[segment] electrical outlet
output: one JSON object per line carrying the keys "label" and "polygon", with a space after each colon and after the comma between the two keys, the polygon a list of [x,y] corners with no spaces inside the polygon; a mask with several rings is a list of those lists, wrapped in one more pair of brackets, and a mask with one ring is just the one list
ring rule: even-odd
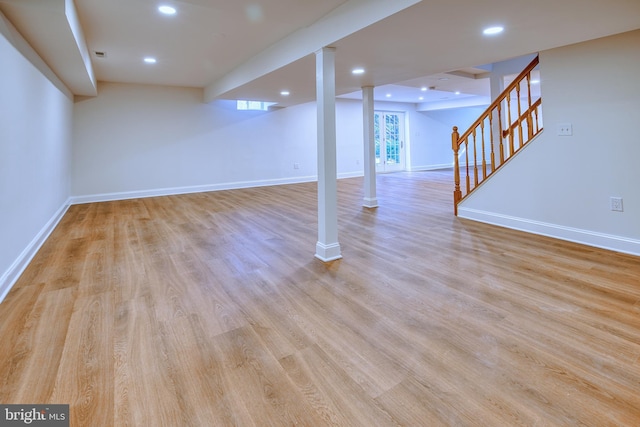
{"label": "electrical outlet", "polygon": [[572,136],[572,124],[570,123],[558,123],[557,128],[557,134],[560,136]]}
{"label": "electrical outlet", "polygon": [[610,203],[611,211],[614,211],[623,212],[623,199],[620,197],[611,197],[610,199]]}

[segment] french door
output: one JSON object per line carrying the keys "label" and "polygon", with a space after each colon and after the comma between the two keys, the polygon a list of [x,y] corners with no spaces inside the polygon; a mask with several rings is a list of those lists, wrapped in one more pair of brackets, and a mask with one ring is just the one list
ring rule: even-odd
{"label": "french door", "polygon": [[405,166],[404,141],[404,113],[392,112],[374,112],[374,127],[376,172],[391,172],[404,170]]}

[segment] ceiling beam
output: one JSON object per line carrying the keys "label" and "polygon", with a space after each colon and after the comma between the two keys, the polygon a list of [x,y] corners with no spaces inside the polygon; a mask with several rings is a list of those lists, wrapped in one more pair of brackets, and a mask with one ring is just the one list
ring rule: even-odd
{"label": "ceiling beam", "polygon": [[313,24],[291,34],[252,58],[245,63],[215,82],[206,87],[204,96],[205,102],[211,102],[228,92],[311,54],[345,37],[408,7],[420,2],[422,0],[395,0],[391,2],[387,0],[349,0],[324,17]]}
{"label": "ceiling beam", "polygon": [[56,87],[68,98],[73,100],[73,94],[63,81],[58,77],[24,38],[10,21],[6,17],[0,10],[0,37],[4,37],[17,51],[37,69]]}
{"label": "ceiling beam", "polygon": [[73,0],[0,0],[0,10],[39,56],[55,74],[71,91],[75,95],[93,96],[97,95],[97,84],[85,38]]}

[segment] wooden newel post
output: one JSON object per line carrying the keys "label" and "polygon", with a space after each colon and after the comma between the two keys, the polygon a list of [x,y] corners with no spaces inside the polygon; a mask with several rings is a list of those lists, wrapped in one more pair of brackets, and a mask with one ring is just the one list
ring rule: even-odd
{"label": "wooden newel post", "polygon": [[458,216],[457,215],[457,206],[462,197],[462,194],[460,188],[460,179],[459,158],[458,160],[459,152],[459,135],[457,126],[454,125],[452,135],[452,147],[454,154],[454,177],[455,187],[453,195],[454,197],[454,215]]}

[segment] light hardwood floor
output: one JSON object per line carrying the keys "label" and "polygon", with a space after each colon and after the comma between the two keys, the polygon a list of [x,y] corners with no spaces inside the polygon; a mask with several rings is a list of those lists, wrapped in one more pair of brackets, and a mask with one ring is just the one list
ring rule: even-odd
{"label": "light hardwood floor", "polygon": [[315,183],[175,196],[73,206],[0,307],[0,403],[69,403],[72,426],[507,426],[640,425],[640,258],[457,219],[452,215],[451,172],[417,172],[378,176],[379,209],[362,209],[362,179],[339,180],[339,225],[343,259],[326,265],[313,257],[317,239]]}

